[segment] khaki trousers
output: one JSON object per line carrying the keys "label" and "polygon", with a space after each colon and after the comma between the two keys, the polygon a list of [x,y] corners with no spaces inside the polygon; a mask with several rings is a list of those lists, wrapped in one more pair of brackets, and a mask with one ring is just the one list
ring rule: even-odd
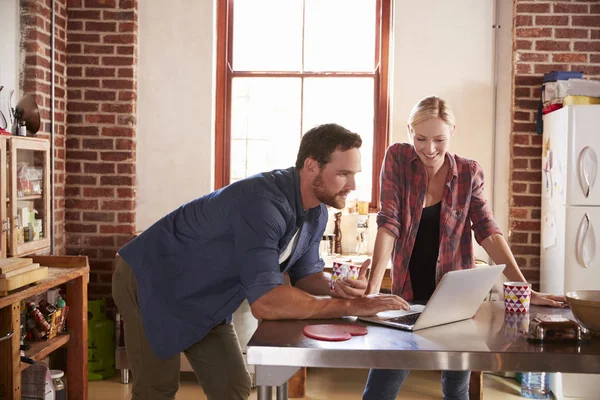
{"label": "khaki trousers", "polygon": [[[133,379],[132,400],[161,400],[174,399],[179,386],[180,362],[180,354],[164,360],[155,355],[147,340],[142,323],[137,295],[137,285],[132,269],[121,257],[117,256],[115,270],[113,274],[112,287],[113,298],[123,318],[126,351]],[[239,400],[248,398],[251,384],[250,376],[246,369],[238,339],[232,324],[222,324],[215,327],[202,339],[184,351],[206,395],[209,400]]]}

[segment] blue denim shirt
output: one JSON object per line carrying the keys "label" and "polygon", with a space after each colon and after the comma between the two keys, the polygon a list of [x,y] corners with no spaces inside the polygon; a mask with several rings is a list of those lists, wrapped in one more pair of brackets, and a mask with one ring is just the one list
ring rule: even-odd
{"label": "blue denim shirt", "polygon": [[[162,218],[121,249],[118,254],[131,266],[136,278],[141,316],[147,337],[156,354],[162,358],[168,358],[187,348],[204,337],[211,328],[224,320],[231,321],[232,315],[246,298],[252,303],[272,289],[283,283],[283,273],[288,271],[292,284],[306,276],[322,271],[324,264],[319,255],[319,244],[327,222],[327,206],[321,205],[305,211],[302,206],[298,171],[293,167],[259,174],[237,182],[186,204]],[[279,257],[298,229],[300,229],[296,247],[286,262],[279,264]]]}

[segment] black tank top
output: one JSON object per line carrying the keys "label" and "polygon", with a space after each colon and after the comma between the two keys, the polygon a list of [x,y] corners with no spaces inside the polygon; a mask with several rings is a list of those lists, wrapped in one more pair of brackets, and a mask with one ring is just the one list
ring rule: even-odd
{"label": "black tank top", "polygon": [[428,301],[435,289],[436,284],[435,279],[436,267],[439,251],[440,220],[441,206],[441,202],[436,203],[438,204],[423,208],[422,214],[415,242],[410,259],[409,268],[413,293],[413,301]]}

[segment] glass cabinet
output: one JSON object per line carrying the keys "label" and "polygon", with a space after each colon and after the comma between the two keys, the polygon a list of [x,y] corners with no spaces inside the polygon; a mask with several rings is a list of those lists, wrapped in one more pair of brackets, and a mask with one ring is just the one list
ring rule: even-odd
{"label": "glass cabinet", "polygon": [[48,139],[28,138],[11,136],[0,139],[2,146],[0,158],[2,169],[1,201],[4,206],[1,211],[2,215],[2,235],[0,247],[4,256],[17,257],[39,252],[49,248],[51,231],[50,222],[50,152]]}

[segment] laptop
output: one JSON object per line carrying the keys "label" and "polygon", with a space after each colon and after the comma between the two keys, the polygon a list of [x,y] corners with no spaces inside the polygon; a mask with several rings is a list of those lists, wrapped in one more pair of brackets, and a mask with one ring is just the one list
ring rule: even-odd
{"label": "laptop", "polygon": [[471,269],[447,272],[442,278],[426,305],[412,304],[410,310],[397,310],[383,311],[372,317],[357,317],[363,321],[370,322],[406,330],[413,331],[472,318],[475,314],[506,266],[504,264],[494,266],[482,266]]}

